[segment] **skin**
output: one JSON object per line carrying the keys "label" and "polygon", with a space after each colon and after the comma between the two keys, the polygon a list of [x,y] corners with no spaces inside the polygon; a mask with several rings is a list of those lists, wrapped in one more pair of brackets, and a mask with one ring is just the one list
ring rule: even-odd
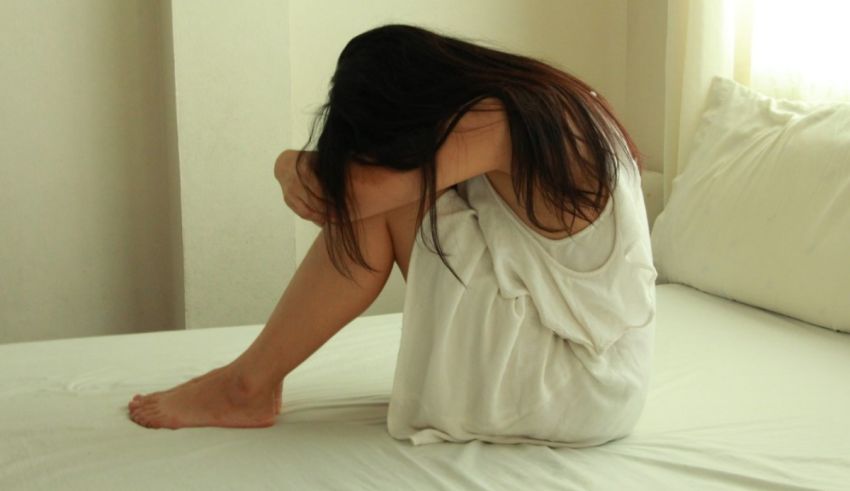
{"label": "skin", "polygon": [[[232,362],[170,389],[145,395],[136,395],[128,404],[130,418],[139,425],[150,428],[176,428],[206,426],[229,427],[264,427],[273,425],[282,405],[282,386],[286,376],[342,328],[364,311],[383,289],[394,264],[398,265],[406,281],[411,251],[417,231],[416,216],[421,178],[421,171],[398,172],[374,167],[355,167],[350,177],[359,208],[354,212],[361,228],[357,238],[365,259],[376,271],[368,271],[353,263],[349,264],[354,280],[344,277],[332,265],[324,244],[324,231],[320,232],[283,293],[262,331],[251,345]],[[485,173],[496,190],[522,220],[535,229],[515,197],[510,182],[510,139],[506,117],[498,100],[486,99],[465,115],[437,154],[437,186],[439,195],[453,185]],[[302,169],[300,179],[295,164],[296,150],[285,150],[275,162],[275,176],[280,183],[286,205],[302,218],[321,225],[321,191],[314,177]],[[558,220],[540,204],[538,214],[546,226],[558,227]],[[577,221],[572,234],[587,225]]]}

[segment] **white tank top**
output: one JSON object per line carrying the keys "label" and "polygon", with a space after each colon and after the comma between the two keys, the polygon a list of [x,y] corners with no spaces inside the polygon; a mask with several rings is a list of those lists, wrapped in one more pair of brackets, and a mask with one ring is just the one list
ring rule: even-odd
{"label": "white tank top", "polygon": [[[411,253],[405,296],[402,334],[387,420],[388,430],[394,438],[409,438],[415,444],[443,441],[467,441],[472,438],[505,443],[540,443],[578,447],[598,444],[627,435],[637,422],[648,393],[654,337],[656,271],[652,261],[650,237],[638,170],[632,158],[622,155],[608,211],[569,240],[548,241],[520,220],[490,185],[486,173],[472,178],[439,197],[436,208],[440,240],[450,264],[464,283],[458,282],[419,234]],[[431,222],[427,214],[421,227],[428,231]]]}
{"label": "white tank top", "polygon": [[554,239],[546,237],[535,231],[517,216],[513,209],[508,206],[494,188],[488,179],[482,179],[489,189],[495,202],[499,203],[507,216],[520,227],[528,231],[529,235],[539,242],[548,253],[562,265],[571,269],[584,272],[596,269],[606,261],[613,251],[616,223],[611,217],[613,209],[613,199],[609,199],[599,216],[589,225],[575,234],[561,239]]}
{"label": "white tank top", "polygon": [[507,297],[527,296],[535,304],[543,324],[563,337],[597,352],[604,351],[630,327],[648,324],[654,317],[654,281],[657,275],[652,258],[648,225],[641,186],[641,179],[635,160],[619,154],[617,180],[605,208],[610,207],[597,226],[585,228],[575,236],[553,241],[535,232],[518,217],[493,188],[485,173],[461,183],[460,193],[476,212],[483,236],[493,257],[494,271],[501,293]]}

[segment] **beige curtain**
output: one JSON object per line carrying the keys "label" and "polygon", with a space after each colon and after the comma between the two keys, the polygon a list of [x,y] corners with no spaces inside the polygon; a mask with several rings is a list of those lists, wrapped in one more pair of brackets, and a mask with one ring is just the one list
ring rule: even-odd
{"label": "beige curtain", "polygon": [[666,72],[666,101],[664,156],[664,204],[669,198],[674,179],[681,171],[686,161],[688,148],[705,101],[711,80],[715,75],[736,79],[744,83],[748,83],[749,47],[749,23],[747,14],[751,11],[751,2],[728,0],[669,0],[668,5],[668,26]]}
{"label": "beige curtain", "polygon": [[850,13],[850,1],[818,0],[668,0],[668,18],[666,74],[663,195],[665,205],[669,198],[675,178],[683,169],[687,160],[690,143],[699,119],[711,80],[715,75],[730,78],[774,97],[818,101],[850,101],[850,65],[846,61],[846,50],[850,43],[850,28],[846,26]]}

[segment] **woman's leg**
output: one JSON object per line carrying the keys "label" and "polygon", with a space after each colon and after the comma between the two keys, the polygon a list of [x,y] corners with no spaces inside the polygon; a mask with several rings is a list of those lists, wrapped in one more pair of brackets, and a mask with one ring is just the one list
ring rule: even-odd
{"label": "woman's leg", "polygon": [[142,426],[176,428],[194,426],[255,427],[272,426],[280,403],[280,389],[283,378],[371,304],[385,285],[394,261],[398,263],[405,277],[415,233],[416,202],[362,221],[358,238],[365,260],[378,271],[372,272],[349,262],[354,281],[350,280],[335,270],[325,249],[323,232],[319,234],[291,280],[261,333],[245,352],[229,364],[170,390],[134,398],[129,405],[131,418]]}

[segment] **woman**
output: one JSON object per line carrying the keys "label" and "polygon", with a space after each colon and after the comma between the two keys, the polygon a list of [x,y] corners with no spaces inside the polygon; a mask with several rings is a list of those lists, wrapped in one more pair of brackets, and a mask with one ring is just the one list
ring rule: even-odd
{"label": "woman", "polygon": [[439,441],[526,442],[574,446],[596,445],[629,434],[642,410],[649,373],[655,309],[654,274],[635,147],[603,98],[578,79],[539,61],[491,49],[408,25],[385,25],[354,37],[340,54],[328,98],[309,135],[322,125],[315,152],[285,150],[274,165],[287,206],[322,229],[256,341],[233,362],[170,390],[133,398],[129,405],[132,419],[143,426],[176,428],[192,426],[260,427],[273,425],[281,404],[281,387],[284,377],[373,302],[396,263],[407,281],[402,337],[388,417],[389,434],[418,444]]}

